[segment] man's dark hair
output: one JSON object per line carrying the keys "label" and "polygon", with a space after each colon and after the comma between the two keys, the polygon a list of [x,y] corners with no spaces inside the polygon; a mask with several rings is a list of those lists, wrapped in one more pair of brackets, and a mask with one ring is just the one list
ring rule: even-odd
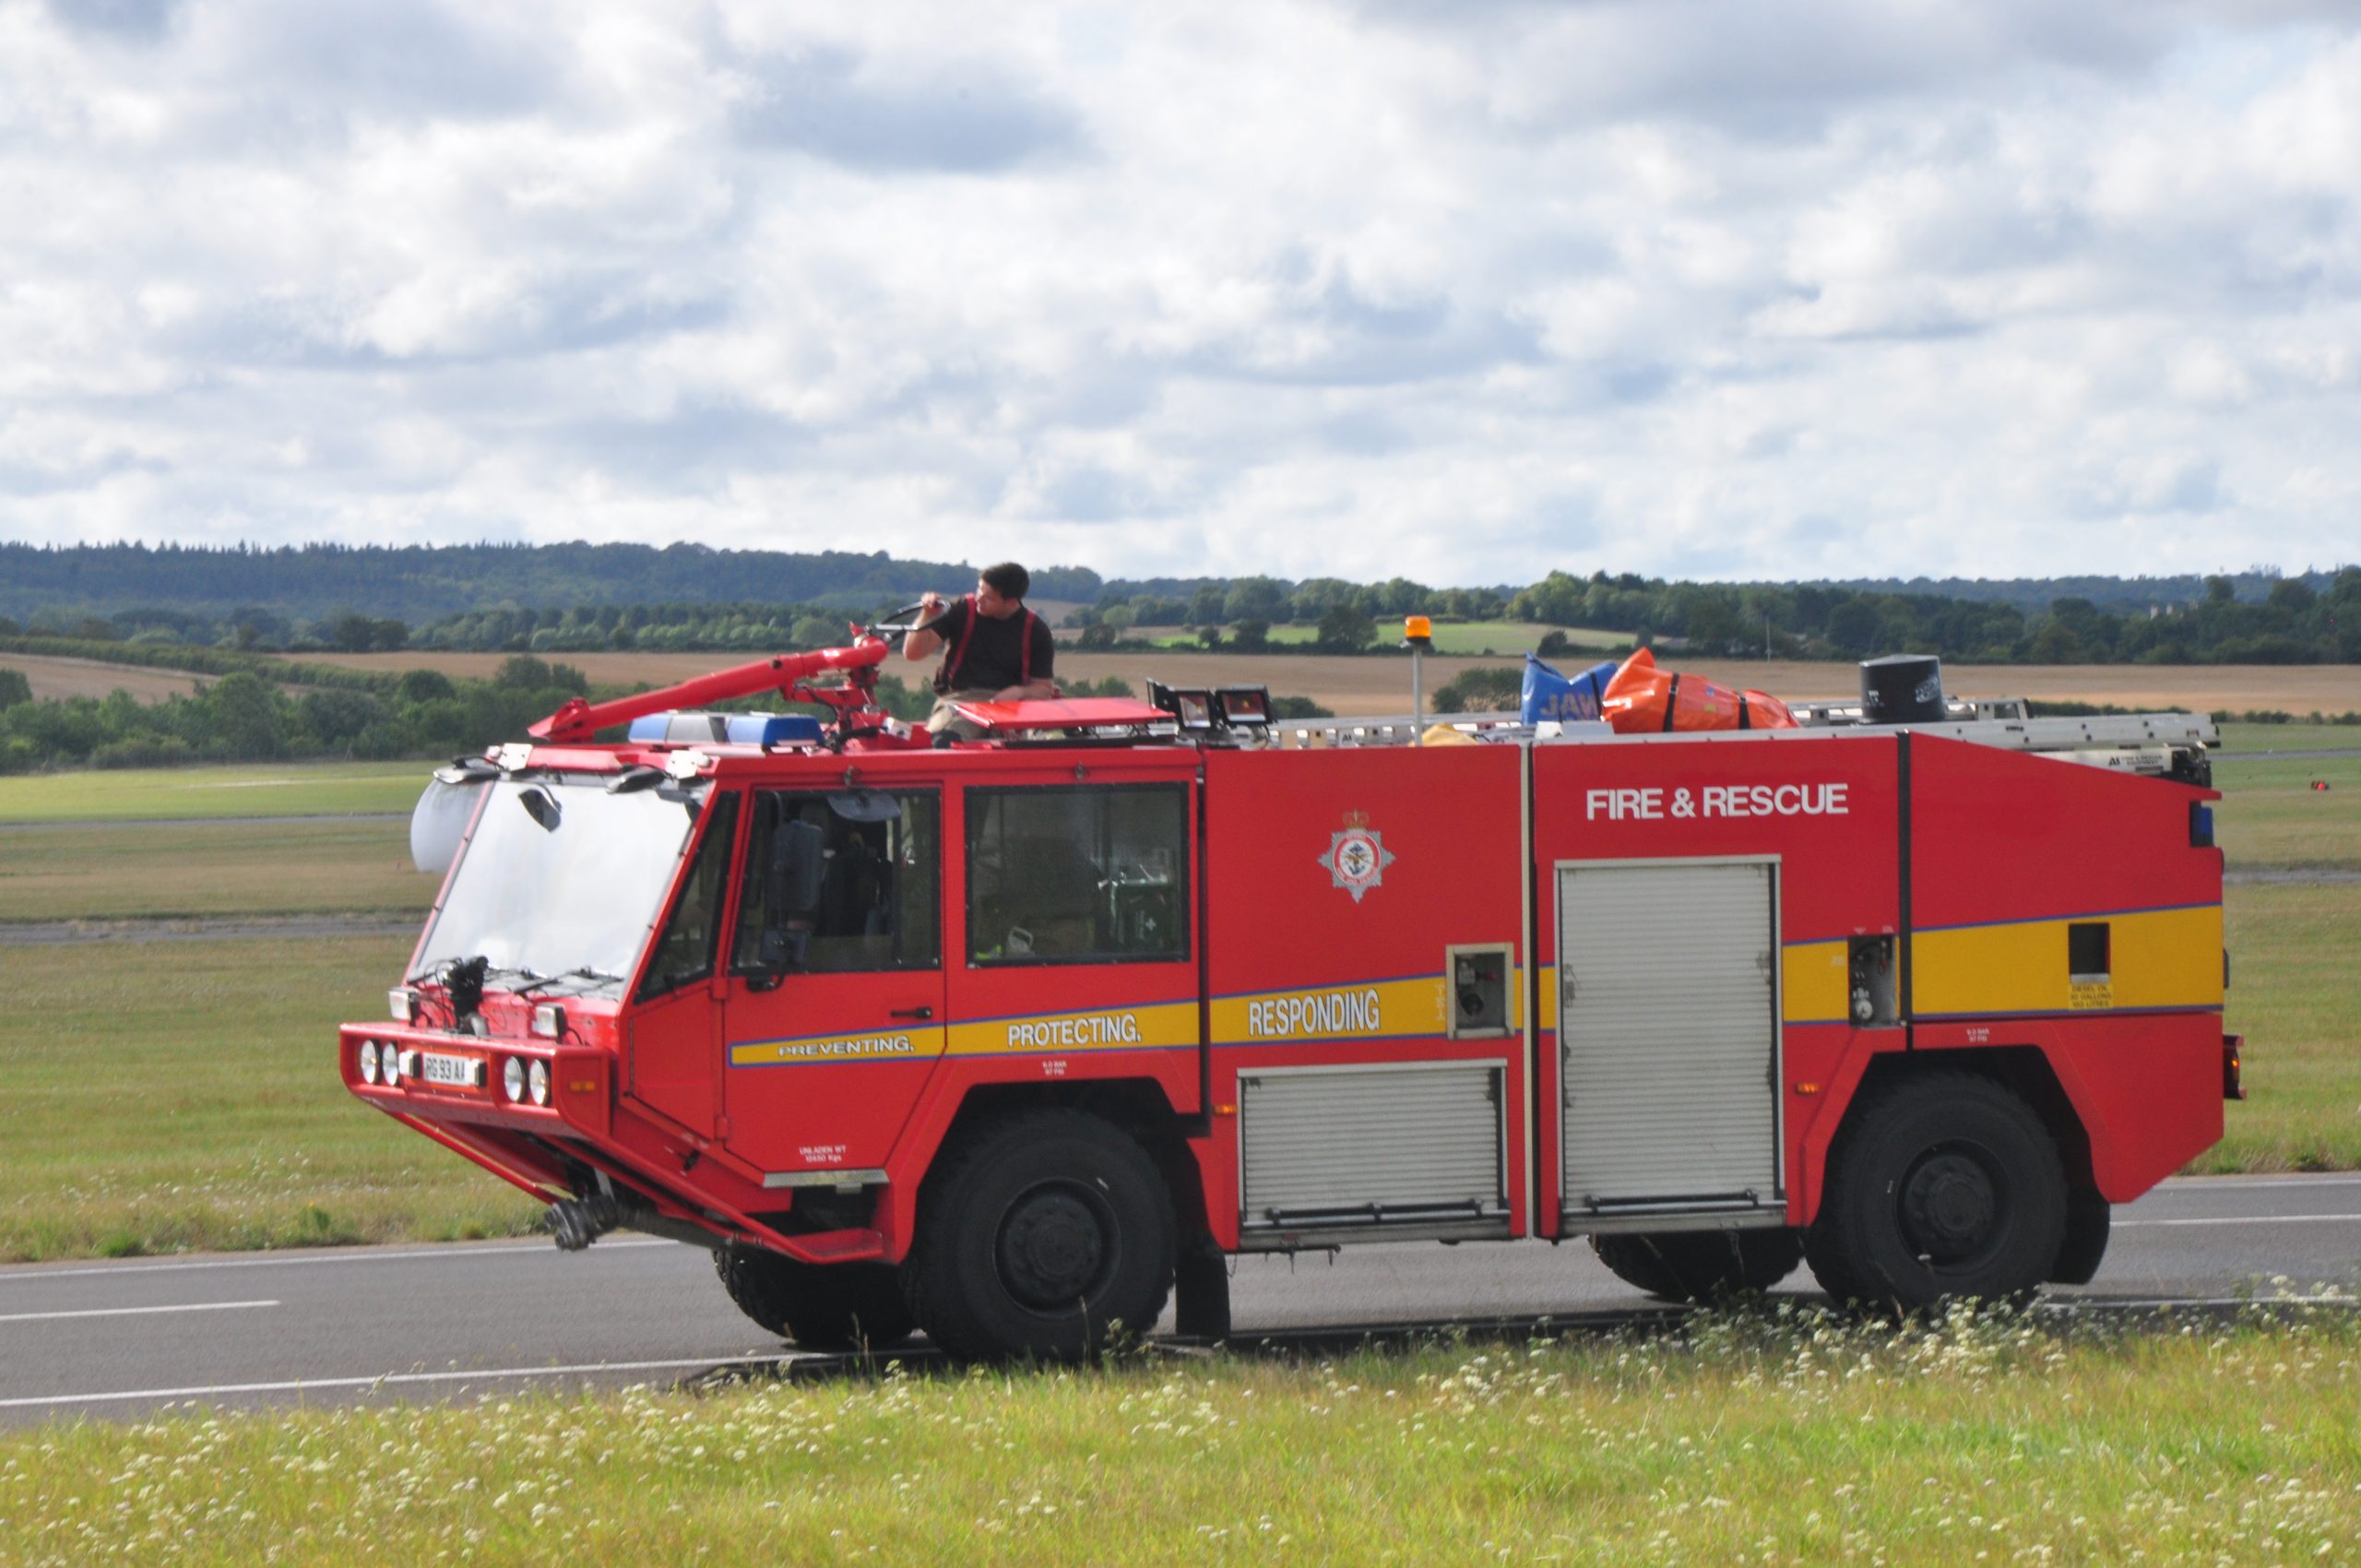
{"label": "man's dark hair", "polygon": [[1024,566],[1014,562],[1004,562],[984,568],[979,575],[980,580],[1004,598],[1021,600],[1029,589],[1029,574]]}

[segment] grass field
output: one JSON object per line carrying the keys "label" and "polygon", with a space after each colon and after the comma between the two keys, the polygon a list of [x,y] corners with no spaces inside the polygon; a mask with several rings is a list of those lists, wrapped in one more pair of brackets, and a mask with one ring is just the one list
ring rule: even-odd
{"label": "grass field", "polygon": [[[0,1260],[515,1232],[531,1228],[539,1210],[500,1182],[350,1100],[330,1063],[336,1023],[375,1016],[410,947],[407,939],[315,938],[312,940],[89,944],[0,949],[0,1081],[7,1085],[11,1129],[0,1160]],[[2361,1050],[2355,1050],[2355,974],[2361,973],[2361,884],[2235,886],[2228,893],[2229,934],[2236,968],[2227,1027],[2248,1035],[2249,1100],[2225,1107],[2226,1137],[2197,1165],[2206,1171],[2361,1169]]]}
{"label": "grass field", "polygon": [[2259,757],[2276,753],[2333,751],[2361,751],[2361,725],[2297,723],[2292,724],[2266,724],[2233,721],[2219,725],[2223,744],[2221,758]]}
{"label": "grass field", "polygon": [[375,1562],[1130,1564],[1261,1561],[1365,1563],[2347,1562],[2361,1550],[2361,1333],[2347,1316],[2070,1336],[2015,1316],[1960,1316],[1927,1330],[1847,1325],[1809,1315],[1702,1318],[1685,1338],[1460,1345],[1292,1363],[1240,1356],[1049,1374],[1028,1372],[679,1393],[502,1399],[458,1407],[233,1415],[44,1428],[0,1436],[0,1555],[30,1568],[116,1561],[200,1565]]}
{"label": "grass field", "polygon": [[2247,1100],[2225,1105],[2225,1137],[2193,1166],[2204,1172],[2361,1170],[2361,882],[2231,886],[2225,894],[2225,940],[2232,960],[2233,978],[2224,1028],[2245,1035]]}
{"label": "grass field", "polygon": [[[2361,750],[2338,756],[2315,759],[2277,758],[2223,752],[2215,760],[2214,784],[2225,796],[2217,812],[2217,836],[2229,867],[2255,869],[2314,868],[2361,872]],[[2330,785],[2325,790],[2312,789],[2315,780]]]}
{"label": "grass field", "polygon": [[410,813],[434,764],[419,761],[403,761],[86,771],[0,778],[0,825],[69,821],[157,820]]}
{"label": "grass field", "polygon": [[[0,1084],[6,1087],[12,1135],[0,1149],[0,1259],[516,1231],[534,1223],[534,1206],[490,1177],[351,1103],[328,1064],[335,1023],[375,1016],[409,948],[407,940],[324,938],[0,947]],[[435,881],[409,869],[403,821],[184,822],[149,826],[101,820],[86,825],[0,827],[0,921],[366,913],[417,915],[432,901]],[[2226,1137],[2197,1165],[2205,1171],[2361,1169],[2361,883],[2333,881],[2232,885],[2225,899],[2235,975],[2226,1026],[2248,1035],[2249,1101],[2226,1107]],[[2361,870],[2361,754],[2317,761],[2226,754],[2220,835],[2234,868]],[[252,791],[253,798],[303,806],[374,789],[415,796],[415,767],[386,770],[234,770],[85,775],[51,781],[50,810],[76,806],[107,818],[141,814],[139,786],[170,802],[247,793],[204,788],[211,779],[295,778]],[[2306,737],[2352,731],[2296,727]]]}
{"label": "grass field", "polygon": [[169,695],[192,694],[202,683],[197,677],[172,671],[80,659],[0,653],[0,668],[15,669],[26,675],[34,698],[102,697],[118,689],[127,690],[142,702],[158,702]]}
{"label": "grass field", "polygon": [[350,912],[424,912],[437,891],[440,880],[416,872],[409,858],[407,821],[328,819],[0,827],[0,922]]}
{"label": "grass field", "polygon": [[385,1015],[385,994],[412,949],[409,939],[337,938],[262,942],[92,943],[0,949],[0,1074],[9,1114],[0,1158],[0,1260],[513,1233],[538,1220],[540,1209],[502,1183],[350,1099],[333,1067],[337,1023]]}

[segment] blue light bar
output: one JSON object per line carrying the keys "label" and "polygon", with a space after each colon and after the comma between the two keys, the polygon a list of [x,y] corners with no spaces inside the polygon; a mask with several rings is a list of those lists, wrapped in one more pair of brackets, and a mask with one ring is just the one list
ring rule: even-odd
{"label": "blue light bar", "polygon": [[728,740],[732,743],[758,745],[767,747],[788,744],[820,742],[824,735],[820,720],[806,715],[751,714],[729,716],[727,729]]}
{"label": "blue light bar", "polygon": [[723,743],[770,747],[778,745],[820,742],[823,737],[821,722],[810,716],[777,714],[724,714],[695,711],[676,711],[644,716],[631,722],[627,733],[629,742],[643,743],[703,744]]}

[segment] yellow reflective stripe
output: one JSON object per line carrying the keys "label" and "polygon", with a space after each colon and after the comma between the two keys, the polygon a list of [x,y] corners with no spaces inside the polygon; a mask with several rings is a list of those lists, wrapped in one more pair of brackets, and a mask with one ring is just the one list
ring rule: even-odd
{"label": "yellow reflective stripe", "polygon": [[1198,1040],[1198,1011],[1193,1000],[1099,1010],[953,1024],[950,1028],[949,1052],[956,1057],[1014,1053],[1059,1054],[1091,1051],[1194,1047]]}
{"label": "yellow reflective stripe", "polygon": [[[2218,905],[1928,931],[1913,934],[1913,1008],[1921,1016],[1994,1014],[2218,1006],[2222,1004],[2222,916]],[[2094,921],[2110,925],[2110,973],[2105,983],[2076,985],[2069,980],[2067,927]]]}
{"label": "yellow reflective stripe", "polygon": [[938,1056],[943,1051],[943,1030],[938,1028],[850,1036],[822,1036],[738,1043],[730,1046],[729,1060],[732,1066],[839,1063],[921,1059]]}
{"label": "yellow reflective stripe", "polygon": [[1792,944],[1784,948],[1782,965],[1783,1020],[1791,1024],[1846,1021],[1850,1015],[1849,944],[1845,940]]}
{"label": "yellow reflective stripe", "polygon": [[1331,985],[1219,998],[1212,1004],[1212,1030],[1215,1042],[1227,1045],[1443,1034],[1447,1017],[1444,976],[1436,974],[1375,982],[1345,981]]}

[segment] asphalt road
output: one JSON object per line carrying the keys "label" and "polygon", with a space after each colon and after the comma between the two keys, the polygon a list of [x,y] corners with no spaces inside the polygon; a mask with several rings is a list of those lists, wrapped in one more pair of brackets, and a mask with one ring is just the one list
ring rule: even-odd
{"label": "asphalt road", "polygon": [[[547,1242],[492,1242],[31,1265],[0,1268],[0,1423],[129,1419],[180,1401],[222,1408],[469,1398],[492,1390],[679,1381],[725,1365],[777,1361],[783,1347],[740,1315],[722,1292],[703,1250],[620,1234],[580,1254],[562,1254]],[[2091,1286],[2050,1292],[2057,1301],[2194,1301],[2273,1293],[2275,1279],[2352,1293],[2361,1283],[2361,1176],[2176,1180],[2120,1211],[2106,1264]],[[1352,1248],[1340,1253],[1240,1259],[1232,1290],[1238,1332],[1603,1312],[1646,1304],[1576,1243],[1405,1244]],[[1810,1299],[1809,1274],[1799,1270],[1784,1289]]]}

